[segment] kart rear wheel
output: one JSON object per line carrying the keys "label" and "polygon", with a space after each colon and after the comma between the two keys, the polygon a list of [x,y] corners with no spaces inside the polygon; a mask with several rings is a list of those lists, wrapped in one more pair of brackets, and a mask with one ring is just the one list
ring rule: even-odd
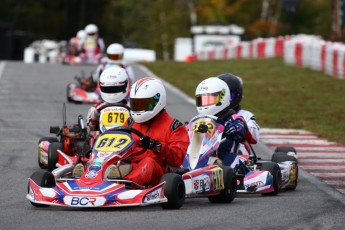
{"label": "kart rear wheel", "polygon": [[233,201],[237,194],[236,186],[237,182],[234,170],[230,167],[225,166],[221,166],[221,167],[223,170],[224,189],[223,190],[220,194],[213,196],[208,196],[209,201],[212,203],[230,203]]}
{"label": "kart rear wheel", "polygon": [[56,163],[58,162],[58,155],[57,150],[63,150],[63,146],[62,143],[57,142],[59,143],[54,142],[49,145],[48,152],[48,170],[49,172],[53,171],[56,167]]}
{"label": "kart rear wheel", "polygon": [[165,203],[161,203],[160,206],[164,209],[178,209],[183,205],[185,198],[185,185],[183,180],[181,176],[175,173],[168,173],[163,175],[160,181],[161,182],[165,181],[164,192],[165,197],[169,200]]}
{"label": "kart rear wheel", "polygon": [[272,174],[273,178],[273,185],[274,191],[269,193],[262,193],[262,195],[276,195],[280,192],[281,188],[280,189],[281,181],[281,174],[280,169],[278,164],[274,162],[263,162],[260,170],[264,171],[268,171]]}
{"label": "kart rear wheel", "polygon": [[[38,145],[42,142],[44,141],[48,141],[49,143],[58,142],[59,142],[57,138],[53,137],[44,137],[40,139],[39,138]],[[47,166],[41,163],[40,160],[40,149],[38,149],[38,164],[40,168],[45,169],[47,168]]]}
{"label": "kart rear wheel", "polygon": [[292,168],[293,172],[290,171],[290,174],[295,174],[293,180],[295,181],[293,185],[290,185],[285,188],[287,190],[295,190],[298,184],[298,162],[296,158],[292,156],[288,155],[287,156],[287,152],[275,152],[272,156],[272,161],[278,163],[287,161],[291,161],[296,162],[295,168]]}
{"label": "kart rear wheel", "polygon": [[[41,187],[50,188],[52,188],[56,186],[55,178],[53,174],[51,172],[43,171],[45,170],[40,170],[35,172],[29,177],[35,182],[35,183]],[[35,203],[30,201],[31,204],[36,207],[49,207],[50,205],[41,204]],[[28,187],[28,194],[29,192],[29,185]]]}

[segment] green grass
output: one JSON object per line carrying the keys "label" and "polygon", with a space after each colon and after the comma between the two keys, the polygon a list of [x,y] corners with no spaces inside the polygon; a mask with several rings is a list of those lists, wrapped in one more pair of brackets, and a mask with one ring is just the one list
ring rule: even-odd
{"label": "green grass", "polygon": [[238,60],[216,61],[208,61],[187,63],[165,62],[146,63],[145,65],[158,76],[178,87],[192,97],[194,97],[196,86],[204,79],[224,73],[232,73],[241,77],[244,82],[244,97],[242,101],[242,108],[252,111],[256,115],[259,126],[267,128],[283,128],[304,129],[312,132],[321,137],[343,144],[345,144],[345,80],[340,80],[334,77],[315,71],[305,68],[285,65],[282,59],[268,59],[264,60]]}

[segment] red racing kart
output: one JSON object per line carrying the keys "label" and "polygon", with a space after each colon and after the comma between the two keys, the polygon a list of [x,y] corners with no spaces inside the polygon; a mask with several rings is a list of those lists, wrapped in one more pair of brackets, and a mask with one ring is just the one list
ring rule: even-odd
{"label": "red racing kart", "polygon": [[185,187],[181,176],[175,173],[168,173],[163,175],[159,184],[153,187],[145,187],[128,180],[118,179],[112,179],[107,176],[107,170],[111,164],[119,165],[120,162],[134,154],[139,154],[144,150],[134,151],[135,141],[132,135],[137,135],[140,139],[144,135],[137,130],[129,127],[118,127],[107,131],[99,135],[92,149],[90,159],[85,163],[86,169],[80,178],[75,178],[72,173],[75,163],[67,164],[56,169],[51,172],[41,170],[32,174],[28,181],[28,185],[27,198],[33,206],[38,207],[56,206],[75,207],[110,207],[133,206],[144,206],[154,204],[160,204],[163,209],[178,209],[183,205],[185,197]]}

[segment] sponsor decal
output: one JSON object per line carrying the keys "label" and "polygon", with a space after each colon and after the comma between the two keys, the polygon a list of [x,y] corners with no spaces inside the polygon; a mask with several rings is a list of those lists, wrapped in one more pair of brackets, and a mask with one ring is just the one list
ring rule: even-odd
{"label": "sponsor decal", "polygon": [[247,182],[244,186],[246,190],[249,188],[258,188],[263,186],[266,184],[262,181],[253,181],[255,182],[248,183]]}
{"label": "sponsor decal", "polygon": [[104,162],[105,158],[101,157],[99,158],[97,158],[94,160],[92,165],[95,166],[102,166],[100,165]]}
{"label": "sponsor decal", "polygon": [[203,91],[208,89],[209,88],[205,85],[201,85],[199,88],[200,91]]}
{"label": "sponsor decal", "polygon": [[209,175],[205,174],[197,176],[193,180],[193,184],[194,190],[196,193],[200,193],[210,191],[211,185],[211,181]]}
{"label": "sponsor decal", "polygon": [[162,192],[162,189],[160,188],[151,192],[146,195],[145,196],[144,203],[151,202],[155,202],[153,201],[159,200],[161,192]]}
{"label": "sponsor decal", "polygon": [[95,178],[97,175],[97,171],[93,170],[92,170],[88,172],[85,177],[88,178]]}
{"label": "sponsor decal", "polygon": [[97,172],[99,172],[100,171],[102,167],[97,165],[94,165],[94,164],[88,169],[88,173],[92,172],[93,170],[95,174],[96,173],[97,176]]}
{"label": "sponsor decal", "polygon": [[212,176],[213,188],[215,191],[218,190],[224,189],[223,172],[224,171],[220,168],[216,168],[212,169]]}
{"label": "sponsor decal", "polygon": [[66,196],[64,199],[65,204],[67,204],[73,206],[91,207],[94,206],[100,206],[104,204],[106,200],[104,197],[86,197],[70,196]]}
{"label": "sponsor decal", "polygon": [[176,119],[174,119],[173,123],[171,125],[170,130],[173,131],[179,127],[183,125],[181,122]]}
{"label": "sponsor decal", "polygon": [[97,157],[101,158],[105,158],[109,156],[110,155],[112,154],[109,152],[98,152],[97,155]]}
{"label": "sponsor decal", "polygon": [[159,192],[157,191],[153,191],[155,192],[150,193],[146,196],[146,200],[148,201],[158,199],[159,197]]}

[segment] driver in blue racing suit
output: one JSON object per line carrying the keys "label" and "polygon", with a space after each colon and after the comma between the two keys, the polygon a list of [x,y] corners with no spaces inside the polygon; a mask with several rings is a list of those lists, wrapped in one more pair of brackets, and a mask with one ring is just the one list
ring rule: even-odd
{"label": "driver in blue racing suit", "polygon": [[225,127],[222,138],[227,138],[224,142],[223,141],[218,149],[218,156],[224,165],[230,166],[231,168],[235,168],[241,164],[237,152],[240,144],[244,139],[247,131],[244,118],[236,113],[231,107],[231,93],[226,82],[216,77],[212,77],[202,81],[197,87],[195,95],[196,99],[197,110],[199,114],[217,116],[220,122],[223,123]]}

